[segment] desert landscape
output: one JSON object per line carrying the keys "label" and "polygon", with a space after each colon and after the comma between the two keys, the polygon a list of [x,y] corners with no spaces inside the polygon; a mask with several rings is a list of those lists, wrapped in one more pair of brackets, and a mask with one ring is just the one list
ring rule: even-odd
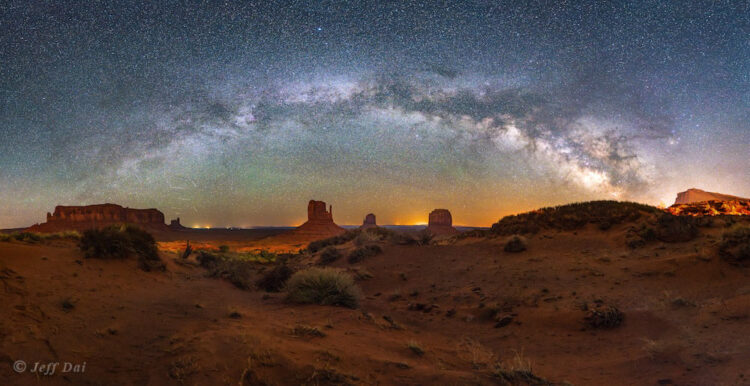
{"label": "desert landscape", "polygon": [[750,23],[749,1],[578,0],[310,1],[290,0],[70,1],[1,0],[0,15],[0,386],[53,385],[520,385],[608,385],[750,386]]}
{"label": "desert landscape", "polygon": [[[505,217],[490,227],[459,232],[452,226],[448,209],[432,211],[427,228],[398,231],[376,225],[375,214],[367,215],[361,227],[347,230],[335,225],[331,210],[323,201],[309,201],[307,222],[292,230],[197,230],[158,223],[164,216],[129,217],[130,209],[118,209],[119,217],[105,215],[112,205],[58,210],[44,223],[0,236],[0,267],[3,309],[0,377],[9,385],[44,384],[234,384],[257,385],[306,384],[510,384],[515,385],[600,384],[747,384],[750,347],[746,335],[750,322],[750,217],[745,213],[695,213],[686,207],[748,207],[749,200],[735,197],[722,206],[719,201],[696,202],[680,198],[667,210],[634,203],[599,201],[566,205]],[[127,233],[125,222],[153,231],[158,264],[143,264],[143,248],[129,249],[120,257],[116,247],[91,243],[113,243],[114,237],[101,229]],[[58,369],[31,371],[31,367],[60,362]],[[14,372],[15,361],[26,359],[28,371]]]}

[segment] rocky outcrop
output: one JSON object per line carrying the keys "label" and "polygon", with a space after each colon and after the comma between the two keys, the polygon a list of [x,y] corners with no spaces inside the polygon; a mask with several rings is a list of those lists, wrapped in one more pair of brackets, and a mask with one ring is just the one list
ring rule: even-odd
{"label": "rocky outcrop", "polygon": [[116,224],[134,224],[152,230],[167,230],[164,214],[156,209],[133,209],[114,204],[99,204],[101,205],[78,206],[56,206],[54,213],[47,213],[47,222],[33,226],[27,229],[33,232],[58,232],[68,230],[75,230],[80,231],[93,228],[98,228]]}
{"label": "rocky outcrop", "polygon": [[364,229],[377,227],[376,220],[376,218],[374,214],[371,213],[366,215],[362,225],[360,228]]}
{"label": "rocky outcrop", "polygon": [[308,220],[290,233],[295,236],[301,236],[312,240],[321,238],[325,238],[343,233],[345,230],[334,223],[332,213],[332,205],[326,211],[326,202],[320,201],[310,200],[308,204]]}
{"label": "rocky outcrop", "polygon": [[169,226],[167,227],[171,230],[182,230],[187,229],[187,228],[181,225],[180,219],[178,216],[178,218],[171,220]]}
{"label": "rocky outcrop", "polygon": [[750,199],[746,198],[711,192],[707,192],[699,189],[691,188],[684,192],[678,193],[674,205],[683,204],[690,204],[698,202],[715,201],[750,201]]}
{"label": "rocky outcrop", "polygon": [[454,234],[459,232],[452,226],[452,217],[450,211],[446,209],[436,209],[429,213],[428,225],[427,230],[436,235]]}
{"label": "rocky outcrop", "polygon": [[666,210],[673,215],[694,216],[698,217],[703,216],[734,215],[750,215],[750,201],[731,200],[727,201],[706,201],[683,204],[674,204]]}

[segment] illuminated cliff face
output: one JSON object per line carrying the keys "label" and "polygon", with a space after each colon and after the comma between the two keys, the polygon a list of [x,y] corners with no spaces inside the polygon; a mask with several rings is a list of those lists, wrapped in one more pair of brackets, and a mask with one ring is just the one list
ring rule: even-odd
{"label": "illuminated cliff face", "polygon": [[666,210],[674,215],[693,216],[706,216],[729,215],[750,215],[750,201],[730,200],[732,201],[718,201],[714,200],[712,201],[697,202],[685,204],[676,204],[668,208]]}
{"label": "illuminated cliff face", "polygon": [[707,192],[700,189],[691,188],[686,191],[678,193],[674,205],[683,204],[688,204],[712,201],[750,201],[750,199],[743,198],[735,196],[711,192]]}

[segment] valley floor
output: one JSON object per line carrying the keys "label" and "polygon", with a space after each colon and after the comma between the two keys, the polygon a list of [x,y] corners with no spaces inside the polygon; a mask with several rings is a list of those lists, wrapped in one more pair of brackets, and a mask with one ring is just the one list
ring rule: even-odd
{"label": "valley floor", "polygon": [[[142,272],[133,260],[119,261],[84,259],[72,242],[58,241],[35,245],[0,241],[0,383],[4,385],[56,384],[220,385],[255,384],[443,384],[447,385],[500,384],[496,368],[530,367],[535,375],[551,382],[581,385],[750,385],[750,269],[730,265],[717,257],[716,246],[722,229],[705,229],[695,241],[670,244],[655,242],[635,250],[626,247],[624,229],[599,230],[593,228],[574,232],[547,231],[528,238],[529,250],[519,253],[503,252],[504,238],[490,239],[469,238],[445,245],[415,246],[385,245],[383,253],[353,266],[342,259],[333,265],[359,274],[364,297],[359,310],[332,307],[291,305],[284,301],[284,294],[239,290],[226,281],[206,277],[203,268],[178,263],[175,253],[163,252],[167,272]],[[616,306],[626,314],[622,326],[605,330],[587,328],[583,321],[586,310],[598,303]],[[85,363],[85,372],[44,375],[29,372],[35,362]],[[24,360],[29,367],[22,374],[12,370],[15,361]]]}

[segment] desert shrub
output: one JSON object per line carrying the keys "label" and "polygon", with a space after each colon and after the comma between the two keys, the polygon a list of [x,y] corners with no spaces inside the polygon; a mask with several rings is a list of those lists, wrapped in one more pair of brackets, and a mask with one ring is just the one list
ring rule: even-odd
{"label": "desert shrub", "polygon": [[658,217],[655,231],[656,237],[658,240],[666,242],[685,242],[695,239],[699,233],[696,219],[691,216],[677,216],[670,214],[664,214]]}
{"label": "desert shrub", "polygon": [[18,241],[30,243],[37,243],[43,240],[43,235],[39,233],[31,232],[17,232],[12,234],[13,238]]}
{"label": "desert shrub", "polygon": [[722,258],[730,262],[736,263],[743,262],[750,260],[750,226],[745,225],[743,226],[736,226],[725,232],[722,237],[722,240],[719,246],[719,253]]}
{"label": "desert shrub", "polygon": [[525,239],[519,236],[515,235],[511,239],[507,241],[504,247],[504,251],[514,253],[525,251],[527,248],[527,244]]}
{"label": "desert shrub", "polygon": [[219,264],[223,259],[223,257],[217,254],[204,250],[198,250],[196,258],[199,263],[201,267],[208,269],[212,269],[219,265]]}
{"label": "desert shrub", "polygon": [[354,246],[362,246],[370,244],[377,242],[381,240],[381,236],[373,232],[367,230],[363,230],[354,240]]}
{"label": "desert shrub", "polygon": [[218,250],[219,250],[220,253],[228,253],[230,249],[229,246],[225,245],[220,245]]}
{"label": "desert shrub", "polygon": [[504,385],[517,385],[540,386],[551,386],[555,384],[534,374],[531,361],[525,358],[522,353],[516,353],[513,359],[505,363],[496,363],[493,373]]}
{"label": "desert shrub", "polygon": [[319,259],[320,264],[326,265],[332,263],[337,260],[342,256],[341,252],[334,246],[327,246],[321,253]]}
{"label": "desert shrub", "polygon": [[285,264],[284,263],[276,265],[273,269],[266,272],[256,283],[259,288],[268,292],[278,292],[282,290],[286,282],[293,275],[293,270]]}
{"label": "desert shrub", "polygon": [[620,310],[613,306],[602,306],[600,305],[593,309],[589,310],[584,320],[589,327],[598,329],[603,328],[607,329],[610,328],[614,328],[620,326],[624,319],[624,315]]}
{"label": "desert shrub", "polygon": [[651,226],[642,223],[639,227],[631,227],[628,231],[626,237],[626,244],[631,248],[637,248],[641,247],[645,245],[649,242],[653,241],[657,239],[656,230]]}
{"label": "desert shrub", "polygon": [[474,229],[463,232],[462,232],[454,236],[456,239],[475,238],[483,238],[488,236],[492,233],[488,230],[482,229]]}
{"label": "desert shrub", "polygon": [[165,266],[159,256],[155,240],[151,234],[137,227],[129,225],[116,225],[98,229],[91,229],[84,232],[79,243],[79,247],[83,251],[86,258],[114,259],[122,259],[135,255],[138,260],[138,264],[140,268],[147,271],[156,270],[164,270]]}
{"label": "desert shrub", "polygon": [[435,236],[434,234],[429,231],[425,229],[421,231],[415,236],[416,244],[421,246],[422,245],[429,245]]}
{"label": "desert shrub", "polygon": [[639,219],[645,214],[657,214],[661,212],[658,208],[631,202],[605,201],[593,201],[589,202],[576,203],[553,207],[544,208],[522,214],[507,216],[491,226],[490,233],[504,235],[536,233],[543,229],[572,230],[578,229],[588,224],[596,224],[601,229],[607,230],[614,225]]}
{"label": "desert shrub", "polygon": [[378,255],[378,254],[382,253],[382,248],[378,245],[372,244],[359,247],[354,250],[349,254],[347,259],[350,264],[352,264],[360,262],[367,258]]}
{"label": "desert shrub", "polygon": [[361,292],[355,284],[351,276],[340,271],[329,268],[313,268],[297,272],[287,281],[287,299],[294,303],[314,304],[325,305],[333,305],[354,308],[358,308]]}
{"label": "desert shrub", "polygon": [[230,258],[220,258],[214,267],[209,272],[209,276],[224,279],[228,281],[238,288],[243,289],[250,289],[253,284],[252,278],[255,271],[255,264],[252,262],[244,259]]}
{"label": "desert shrub", "polygon": [[416,239],[410,235],[405,233],[399,232],[394,232],[389,238],[390,242],[397,245],[412,245],[417,243]]}
{"label": "desert shrub", "polygon": [[425,351],[418,342],[412,340],[408,342],[407,343],[407,348],[412,351],[412,352],[418,356],[423,356],[425,353]]}
{"label": "desert shrub", "polygon": [[302,337],[324,337],[327,335],[318,328],[313,326],[303,325],[298,324],[292,328],[291,333],[293,336]]}
{"label": "desert shrub", "polygon": [[326,239],[318,240],[312,242],[308,244],[307,250],[312,253],[316,253],[326,247],[336,245],[340,245],[352,240],[358,236],[362,231],[359,229],[348,231],[336,236],[331,237]]}

